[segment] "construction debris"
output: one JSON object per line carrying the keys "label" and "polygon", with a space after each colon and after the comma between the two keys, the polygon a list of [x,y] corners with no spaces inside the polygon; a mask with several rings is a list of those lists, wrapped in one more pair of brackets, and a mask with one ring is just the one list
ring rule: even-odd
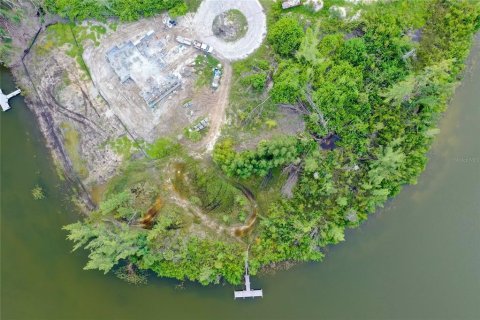
{"label": "construction debris", "polygon": [[182,44],[184,44],[188,46],[191,46],[193,41],[192,40],[181,36],[177,36],[176,39],[176,41]]}
{"label": "construction debris", "polygon": [[301,5],[301,1],[299,0],[290,0],[282,2],[282,9],[287,9],[299,6]]}
{"label": "construction debris", "polygon": [[334,5],[335,6],[331,6],[329,10],[332,16],[343,20],[344,19],[347,17],[347,11],[346,7]]}
{"label": "construction debris", "polygon": [[205,118],[202,120],[196,125],[189,130],[192,132],[197,132],[203,130],[209,126],[209,122],[208,118]]}
{"label": "construction debris", "polygon": [[414,47],[413,49],[409,51],[402,56],[402,59],[405,61],[409,59],[411,57],[415,59],[416,57],[416,50]]}
{"label": "construction debris", "polygon": [[[166,28],[162,22],[163,16],[149,19],[144,19],[123,25],[115,31],[109,29],[99,45],[87,45],[83,56],[96,89],[93,93],[99,95],[108,102],[109,110],[102,112],[109,119],[121,121],[123,126],[135,137],[149,143],[163,136],[174,136],[191,128],[204,118],[209,117],[208,129],[201,131],[203,139],[201,142],[187,140],[183,141],[196,152],[204,152],[206,148],[213,148],[225,118],[225,110],[228,104],[228,90],[230,86],[231,68],[229,64],[223,65],[221,84],[213,95],[211,86],[212,78],[212,69],[217,63],[206,68],[207,83],[200,88],[196,86],[198,78],[195,67],[195,62],[198,55],[206,54],[193,47],[193,40],[198,38],[191,20],[180,18],[175,28]],[[119,48],[131,41],[131,48],[135,55],[125,59],[133,63],[125,71],[126,76],[123,83],[106,57],[108,51],[115,47]],[[192,46],[177,41],[177,35],[192,41]],[[205,39],[205,43],[210,44],[210,39]],[[101,100],[94,96],[92,100]],[[224,59],[219,52],[219,59]]]}
{"label": "construction debris", "polygon": [[324,5],[323,0],[306,0],[304,4],[306,5],[310,5],[313,9],[316,12],[320,11],[323,7]]}
{"label": "construction debris", "polygon": [[165,15],[162,21],[165,26],[170,29],[171,28],[177,25],[177,24],[176,20],[175,20],[171,18],[167,15]]}

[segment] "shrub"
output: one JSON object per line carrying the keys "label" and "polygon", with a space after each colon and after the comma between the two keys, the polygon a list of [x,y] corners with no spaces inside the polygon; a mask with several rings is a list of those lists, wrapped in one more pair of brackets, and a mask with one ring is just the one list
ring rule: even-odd
{"label": "shrub", "polygon": [[44,195],[43,188],[41,186],[37,185],[32,189],[32,195],[35,200],[41,200],[45,198],[45,193]]}
{"label": "shrub", "polygon": [[160,159],[170,155],[178,153],[180,151],[181,147],[180,145],[167,138],[160,138],[150,145],[147,150],[147,154],[151,157],[156,159]]}
{"label": "shrub", "polygon": [[264,73],[255,73],[242,78],[241,83],[247,86],[251,86],[254,90],[258,91],[262,91],[265,87],[266,79],[266,74]]}
{"label": "shrub", "polygon": [[272,27],[268,36],[268,39],[274,48],[277,53],[283,56],[291,56],[299,47],[302,41],[304,34],[304,32],[298,21],[293,18],[285,17],[277,21]]}

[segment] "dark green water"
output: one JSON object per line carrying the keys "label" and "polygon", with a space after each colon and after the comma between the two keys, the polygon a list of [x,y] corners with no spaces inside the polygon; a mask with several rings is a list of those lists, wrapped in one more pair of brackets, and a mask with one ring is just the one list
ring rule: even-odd
{"label": "dark green water", "polygon": [[[131,286],[110,275],[105,276],[98,272],[81,270],[87,259],[84,252],[70,253],[71,243],[67,242],[61,226],[77,219],[77,215],[69,207],[69,192],[57,178],[34,119],[20,97],[12,100],[12,111],[0,114],[1,134],[1,319],[480,319],[480,49],[478,40],[468,71],[440,125],[441,131],[432,149],[428,166],[416,186],[408,187],[358,229],[349,231],[345,242],[330,249],[324,263],[299,265],[291,270],[254,278],[254,287],[263,287],[265,298],[253,301],[233,301],[233,288],[229,286],[205,287],[188,283],[183,290],[174,289],[177,282],[152,278],[147,286]],[[33,200],[30,191],[37,183],[44,186],[48,199],[39,201]],[[8,91],[14,87],[9,74],[1,69],[1,88]]]}

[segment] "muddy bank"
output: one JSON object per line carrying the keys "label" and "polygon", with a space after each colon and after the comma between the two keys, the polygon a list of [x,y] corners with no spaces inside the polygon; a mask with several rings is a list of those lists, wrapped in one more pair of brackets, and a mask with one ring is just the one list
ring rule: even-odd
{"label": "muddy bank", "polygon": [[110,118],[105,117],[106,106],[95,93],[95,89],[78,67],[78,62],[65,55],[61,48],[52,48],[48,54],[38,55],[38,46],[46,41],[46,30],[62,20],[54,16],[38,16],[36,7],[28,3],[22,4],[25,17],[21,23],[13,25],[8,29],[10,36],[15,39],[14,48],[10,56],[9,67],[24,97],[28,108],[33,112],[60,174],[75,190],[79,197],[79,204],[89,210],[95,207],[90,195],[90,189],[98,183],[104,182],[113,175],[121,159],[108,148],[102,147],[109,139],[124,134],[124,130],[114,117]]}

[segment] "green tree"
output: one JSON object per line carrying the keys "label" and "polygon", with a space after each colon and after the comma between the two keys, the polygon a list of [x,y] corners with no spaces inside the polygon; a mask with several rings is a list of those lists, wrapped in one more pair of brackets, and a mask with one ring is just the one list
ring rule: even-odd
{"label": "green tree", "polygon": [[150,145],[148,146],[147,151],[146,151],[149,156],[155,159],[160,159],[164,158],[168,156],[177,154],[181,149],[181,146],[177,143],[173,142],[171,139],[165,138],[159,138],[154,142]]}
{"label": "green tree", "polygon": [[261,73],[256,73],[246,76],[241,80],[242,84],[249,86],[251,86],[254,90],[258,92],[263,91],[263,90],[265,86],[267,75],[263,72],[259,72]]}
{"label": "green tree", "polygon": [[213,159],[224,171],[228,171],[231,163],[234,159],[236,153],[234,149],[234,143],[232,139],[225,139],[225,140],[218,142],[215,146],[213,153]]}
{"label": "green tree", "polygon": [[295,63],[286,62],[280,64],[276,73],[274,76],[274,85],[271,91],[272,100],[277,103],[296,103],[298,99],[303,98],[305,86],[307,78],[304,68],[300,65]]}
{"label": "green tree", "polygon": [[90,18],[102,20],[109,17],[118,17],[124,21],[130,21],[139,19],[141,17],[148,17],[165,10],[172,9],[174,14],[180,14],[184,12],[185,6],[182,0],[108,0],[104,1],[88,0],[45,0],[45,6],[48,10],[72,21],[79,21]]}
{"label": "green tree", "polygon": [[185,15],[188,11],[188,7],[186,3],[182,2],[181,2],[174,7],[168,10],[169,14],[172,18],[174,18]]}
{"label": "green tree", "polygon": [[341,48],[338,53],[338,58],[342,60],[348,61],[351,65],[356,66],[363,66],[365,67],[368,62],[369,58],[367,52],[367,47],[363,38],[353,38],[344,42]]}
{"label": "green tree", "polygon": [[406,157],[401,148],[395,148],[400,142],[399,140],[395,140],[389,145],[384,147],[380,146],[375,154],[376,158],[372,163],[370,167],[370,171],[368,172],[368,176],[372,185],[377,186],[381,185],[385,181],[390,181],[401,180],[402,176],[402,167],[405,163],[405,159]]}
{"label": "green tree", "polygon": [[318,30],[314,30],[311,28],[307,28],[305,35],[298,50],[296,54],[297,59],[302,60],[311,64],[315,65],[320,62],[319,59],[318,45],[320,41],[319,40],[319,34]]}
{"label": "green tree", "polygon": [[321,40],[318,46],[318,53],[320,56],[325,58],[333,56],[342,48],[342,44],[344,43],[344,35],[341,33],[337,33],[333,34],[325,35]]}
{"label": "green tree", "polygon": [[417,107],[423,105],[439,105],[452,91],[455,84],[451,82],[454,60],[444,60],[435,65],[426,67],[423,71],[416,75],[412,74],[408,76],[403,80],[395,84],[385,92],[382,95],[387,103],[398,104],[404,104],[411,107]]}
{"label": "green tree", "polygon": [[268,34],[268,38],[277,53],[283,56],[292,56],[299,47],[302,41],[304,34],[303,30],[299,23],[297,19],[292,18],[288,17],[283,17],[274,24],[270,29]]}
{"label": "green tree", "polygon": [[114,226],[103,223],[92,224],[88,222],[79,222],[65,226],[63,229],[69,231],[68,239],[75,243],[74,251],[83,246],[90,251],[89,258],[84,270],[97,269],[107,273],[122,260],[140,255],[141,250],[146,244],[146,236],[144,232],[140,230],[134,230],[125,225]]}
{"label": "green tree", "polygon": [[[264,176],[272,169],[295,161],[298,156],[302,151],[302,147],[298,140],[294,137],[280,137],[270,141],[261,141],[255,151],[249,150],[239,153],[232,154],[229,152],[229,157],[220,157],[220,154],[215,158],[217,162],[228,175],[246,179],[252,175]],[[223,158],[228,161],[222,162]]]}
{"label": "green tree", "polygon": [[461,64],[466,57],[474,31],[480,27],[480,2],[476,1],[460,0],[436,0],[431,3],[428,11],[429,15],[428,19],[423,31],[418,53],[421,66],[425,66],[434,64],[443,60],[457,58],[457,65]]}

